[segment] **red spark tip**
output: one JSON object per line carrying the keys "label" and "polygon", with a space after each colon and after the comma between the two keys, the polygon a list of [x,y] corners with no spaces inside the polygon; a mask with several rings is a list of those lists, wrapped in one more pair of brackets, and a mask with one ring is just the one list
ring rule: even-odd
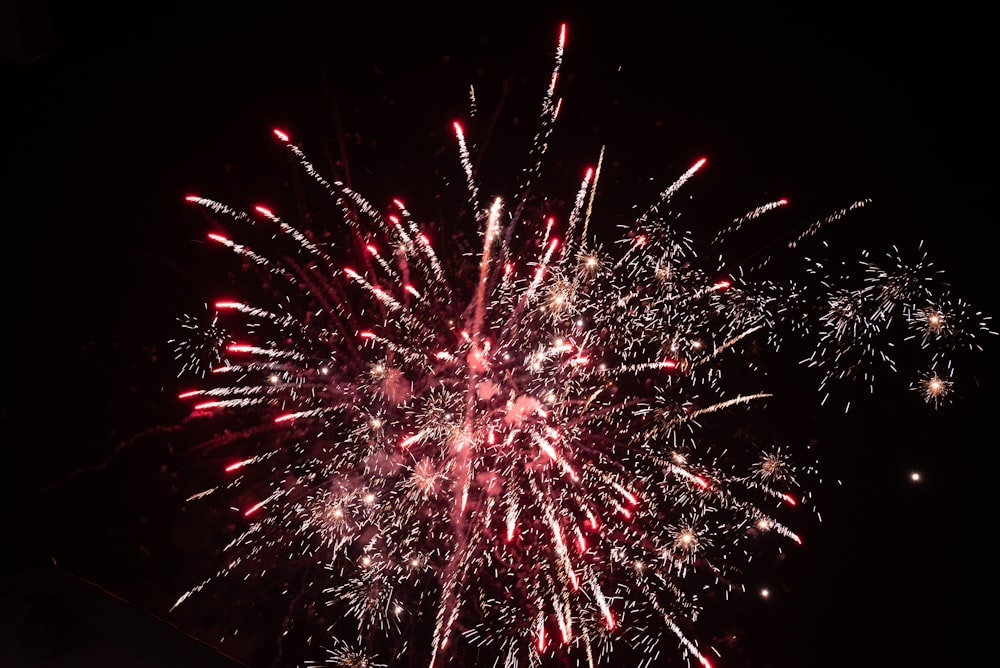
{"label": "red spark tip", "polygon": [[460,136],[464,134],[461,126],[458,121],[454,122],[453,123],[453,127],[456,133]]}
{"label": "red spark tip", "polygon": [[274,423],[280,423],[295,420],[295,414],[291,413],[286,414],[280,415],[274,418]]}
{"label": "red spark tip", "polygon": [[272,211],[262,206],[259,205],[254,207],[256,211],[267,217],[273,217]]}
{"label": "red spark tip", "polygon": [[272,130],[275,136],[285,143],[289,142],[290,138],[288,134],[276,128]]}
{"label": "red spark tip", "polygon": [[787,198],[783,198],[777,201],[778,205],[779,205],[783,206],[788,204],[788,200]]}
{"label": "red spark tip", "polygon": [[194,390],[190,391],[183,392],[178,395],[178,399],[184,399],[199,395],[202,393],[202,390]]}
{"label": "red spark tip", "polygon": [[184,197],[184,200],[188,202],[197,202],[201,200],[201,197],[197,195],[193,194]]}
{"label": "red spark tip", "polygon": [[703,157],[704,158],[701,158],[693,165],[691,169],[693,170],[697,170],[704,166],[704,165],[707,161],[707,158]]}
{"label": "red spark tip", "polygon": [[255,504],[249,508],[243,513],[245,517],[248,517],[259,510],[264,504],[264,502],[260,502]]}
{"label": "red spark tip", "polygon": [[223,243],[224,244],[229,243],[229,239],[221,235],[213,233],[208,233],[208,238],[219,243]]}

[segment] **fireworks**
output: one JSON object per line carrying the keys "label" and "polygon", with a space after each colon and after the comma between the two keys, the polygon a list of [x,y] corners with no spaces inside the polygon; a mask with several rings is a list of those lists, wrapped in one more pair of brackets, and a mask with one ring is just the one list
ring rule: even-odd
{"label": "fireworks", "polygon": [[[463,129],[456,123],[457,159],[475,226],[476,252],[435,234],[400,200],[377,205],[336,179],[325,177],[284,131],[274,135],[335,206],[337,218],[297,226],[263,206],[245,212],[201,195],[187,198],[208,212],[215,225],[207,238],[241,260],[254,300],[230,296],[215,302],[202,327],[184,319],[184,369],[211,381],[181,395],[192,407],[191,424],[219,425],[211,446],[226,459],[221,485],[194,496],[223,495],[243,514],[243,529],[229,544],[221,571],[184,595],[178,604],[224,576],[262,579],[277,570],[297,571],[307,597],[289,596],[289,618],[311,617],[328,666],[444,665],[472,651],[492,657],[478,665],[517,666],[563,661],[588,666],[615,665],[616,652],[627,652],[643,667],[667,650],[706,666],[714,659],[696,627],[706,596],[741,589],[738,575],[762,544],[797,545],[802,539],[784,520],[785,509],[810,502],[805,480],[813,463],[797,461],[802,449],[766,443],[717,448],[703,436],[703,422],[771,398],[759,364],[789,332],[818,341],[806,364],[819,369],[821,394],[835,381],[861,379],[873,387],[879,366],[897,370],[891,344],[897,322],[930,363],[912,388],[937,407],[954,387],[948,352],[976,348],[989,320],[945,292],[925,259],[909,265],[893,254],[890,270],[862,258],[860,286],[848,266],[812,261],[812,281],[767,280],[771,256],[749,269],[705,260],[677,218],[674,197],[707,163],[698,159],[611,243],[591,233],[603,154],[587,172],[566,211],[544,212],[535,193],[561,103],[556,97],[566,29],[562,30],[527,169],[513,198],[484,200]],[[781,200],[759,204],[726,224],[707,249],[714,253],[745,226],[787,204]],[[791,249],[865,203],[862,199],[809,226],[788,245]]]}

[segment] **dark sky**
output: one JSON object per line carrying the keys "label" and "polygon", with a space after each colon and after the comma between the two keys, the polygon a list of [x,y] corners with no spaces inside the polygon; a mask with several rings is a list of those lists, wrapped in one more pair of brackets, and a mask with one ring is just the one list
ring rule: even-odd
{"label": "dark sky", "polygon": [[[6,350],[13,361],[2,415],[14,509],[9,554],[42,555],[157,614],[200,577],[215,553],[211,535],[192,535],[172,477],[184,473],[163,441],[117,446],[147,428],[181,418],[170,347],[176,316],[214,297],[201,221],[182,200],[192,191],[245,205],[273,196],[286,166],[269,135],[272,126],[287,128],[319,163],[341,153],[335,138],[344,135],[353,179],[363,192],[435,206],[429,167],[453,157],[450,123],[468,115],[468,86],[475,83],[481,116],[489,115],[508,91],[482,173],[497,189],[521,162],[503,133],[520,136],[538,108],[560,22],[568,23],[569,37],[562,71],[563,129],[552,141],[556,167],[577,174],[605,144],[616,176],[608,182],[608,206],[629,206],[633,183],[653,194],[700,157],[707,156],[705,206],[733,213],[771,198],[788,197],[801,224],[866,196],[874,200],[859,221],[845,223],[836,238],[847,249],[914,251],[920,240],[959,294],[990,315],[997,312],[993,290],[996,164],[995,42],[983,14],[967,10],[884,19],[837,5],[803,14],[627,10],[535,10],[474,4],[448,11],[351,6],[319,10],[118,10],[71,9],[38,2],[9,2],[3,78],[5,132]],[[736,622],[748,637],[731,666],[953,666],[991,638],[969,602],[991,598],[991,522],[978,519],[989,507],[997,339],[969,362],[958,400],[934,412],[913,393],[859,398],[847,415],[835,407],[818,411],[811,428],[827,456],[821,524],[808,526],[806,544],[773,567],[774,595],[766,606],[736,605]],[[256,668],[270,665],[272,647],[261,642],[242,657]],[[751,243],[769,249],[781,236],[774,232]]]}

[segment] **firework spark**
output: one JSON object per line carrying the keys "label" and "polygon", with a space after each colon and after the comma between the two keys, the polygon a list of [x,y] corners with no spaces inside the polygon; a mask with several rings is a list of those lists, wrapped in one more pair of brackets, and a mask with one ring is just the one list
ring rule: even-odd
{"label": "firework spark", "polygon": [[[567,31],[563,27],[522,189],[511,199],[483,202],[463,128],[455,122],[458,164],[476,224],[480,250],[455,258],[399,200],[380,207],[338,180],[325,178],[285,131],[273,135],[338,208],[340,235],[292,225],[262,206],[245,213],[206,197],[190,196],[216,223],[207,239],[234,254],[274,299],[218,301],[203,330],[187,319],[179,350],[215,362],[207,385],[181,394],[192,405],[193,419],[226,426],[211,445],[226,457],[226,482],[191,498],[226,496],[243,514],[243,530],[229,543],[221,570],[182,596],[177,605],[224,576],[259,577],[283,567],[308,573],[309,611],[326,633],[326,666],[439,665],[467,650],[490,653],[492,665],[511,667],[554,660],[608,666],[617,650],[635,653],[646,666],[666,648],[707,667],[711,659],[695,625],[708,591],[741,589],[737,576],[766,533],[793,546],[802,540],[782,519],[784,509],[810,500],[801,479],[813,469],[795,462],[794,449],[770,444],[717,453],[699,438],[699,419],[763,402],[772,395],[760,381],[751,344],[778,346],[785,331],[817,331],[820,344],[807,363],[822,370],[822,386],[834,379],[871,378],[870,362],[894,363],[879,342],[893,322],[902,322],[919,348],[968,346],[971,334],[991,333],[985,319],[961,302],[935,293],[937,282],[900,264],[890,271],[862,262],[863,286],[846,287],[820,262],[812,285],[753,280],[756,272],[703,261],[672,211],[674,195],[707,164],[703,158],[661,190],[658,198],[608,248],[589,234],[603,151],[562,216],[539,216],[532,203],[560,103],[555,94]],[[712,249],[752,221],[787,204],[780,200],[759,204],[721,227]],[[952,383],[933,371],[914,387],[936,406],[948,395]],[[864,205],[863,200],[810,225],[788,247],[794,248],[827,224]],[[931,369],[950,368],[935,348]],[[202,362],[189,362],[182,370],[200,372]],[[290,602],[290,617],[306,613]]]}

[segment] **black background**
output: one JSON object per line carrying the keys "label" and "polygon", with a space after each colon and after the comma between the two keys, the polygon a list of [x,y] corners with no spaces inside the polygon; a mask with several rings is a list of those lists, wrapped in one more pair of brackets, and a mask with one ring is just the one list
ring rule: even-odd
{"label": "black background", "polygon": [[[201,220],[182,199],[193,191],[241,206],[278,200],[287,165],[269,130],[286,128],[321,166],[348,155],[355,185],[377,202],[401,195],[412,210],[439,213],[437,169],[455,159],[450,123],[469,116],[469,84],[475,84],[480,122],[505,101],[490,143],[484,143],[483,179],[501,191],[522,162],[562,21],[569,34],[560,87],[564,108],[550,154],[571,198],[583,168],[608,146],[607,211],[643,204],[699,157],[710,158],[697,192],[703,212],[733,217],[766,200],[789,197],[788,220],[800,225],[866,196],[874,200],[862,215],[839,222],[832,237],[852,257],[856,249],[915,251],[920,241],[960,294],[989,315],[997,312],[993,290],[996,164],[995,48],[984,14],[960,8],[933,15],[877,15],[839,5],[798,14],[775,10],[724,12],[614,7],[564,11],[481,5],[401,10],[385,5],[222,9],[74,8],[38,3],[13,3],[3,64],[5,132],[5,349],[10,360],[3,420],[11,514],[8,556],[51,555],[60,565],[213,642],[210,611],[167,613],[173,600],[210,570],[219,545],[183,502],[184,474],[202,471],[170,449],[177,439],[129,440],[146,429],[183,418],[169,340],[178,314],[199,309],[218,286]],[[991,639],[976,600],[992,606],[991,508],[996,339],[965,367],[957,401],[934,411],[896,379],[885,397],[860,391],[849,412],[836,405],[816,410],[803,429],[819,442],[826,473],[818,496],[823,522],[803,517],[804,544],[767,570],[770,600],[744,599],[729,612],[741,642],[715,663],[720,666],[953,666]],[[255,668],[272,665],[276,645],[266,632],[223,647]],[[780,229],[748,241],[748,255],[777,246]]]}

